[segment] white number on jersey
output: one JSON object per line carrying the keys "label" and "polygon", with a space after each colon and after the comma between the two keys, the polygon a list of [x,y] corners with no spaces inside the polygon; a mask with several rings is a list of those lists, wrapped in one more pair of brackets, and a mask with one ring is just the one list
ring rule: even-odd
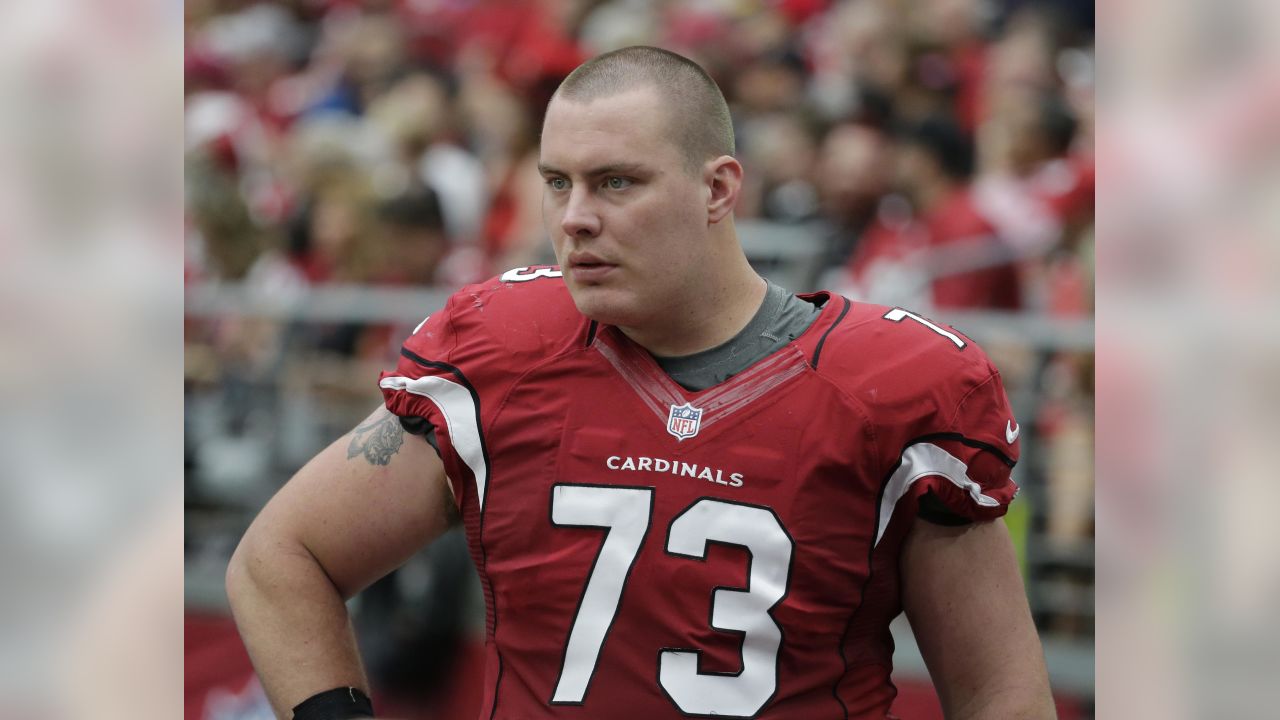
{"label": "white number on jersey", "polygon": [[895,322],[900,322],[905,318],[910,318],[939,334],[947,338],[956,345],[958,349],[963,349],[967,344],[957,335],[918,315],[901,308],[895,308],[885,314],[882,318]]}
{"label": "white number on jersey", "polygon": [[553,487],[551,517],[554,525],[574,527],[601,527],[608,530],[585,588],[567,643],[561,672],[552,703],[581,703],[591,680],[605,636],[616,615],[625,583],[649,525],[653,490],[649,488],[632,488],[558,484]]}
{"label": "white number on jersey", "polygon": [[558,269],[549,267],[529,268],[531,267],[519,267],[507,271],[499,278],[503,282],[525,282],[535,280],[539,278],[558,278],[563,276],[562,271]]}
{"label": "white number on jersey", "polygon": [[[671,700],[685,713],[744,717],[756,714],[776,692],[777,658],[783,634],[770,612],[786,595],[794,543],[774,513],[767,508],[702,498],[678,515],[668,527],[666,551],[675,556],[704,560],[708,542],[732,544],[748,549],[750,574],[747,589],[717,588],[711,599],[711,628],[743,634],[742,672],[736,675],[703,674],[698,671],[698,649],[663,650],[659,656],[659,684]],[[552,490],[552,522],[557,526],[596,527],[609,529],[590,574],[566,644],[565,657],[552,701],[556,704],[580,704],[584,700],[605,639],[617,613],[625,583],[649,527],[653,489],[557,484]]]}
{"label": "white number on jersey", "polygon": [[699,559],[705,558],[707,543],[712,541],[745,547],[750,554],[748,587],[744,590],[719,588],[712,593],[711,628],[743,633],[742,672],[736,675],[704,674],[698,672],[698,650],[664,650],[660,655],[659,683],[677,706],[686,714],[748,717],[757,713],[776,691],[778,654],[783,633],[769,612],[786,596],[793,543],[775,514],[769,509],[702,498],[671,522],[666,550],[671,554]]}

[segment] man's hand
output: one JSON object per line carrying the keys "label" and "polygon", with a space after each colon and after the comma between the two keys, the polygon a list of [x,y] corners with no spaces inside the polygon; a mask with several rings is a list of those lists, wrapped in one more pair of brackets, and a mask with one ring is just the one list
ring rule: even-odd
{"label": "man's hand", "polygon": [[457,516],[441,461],[432,447],[420,437],[407,437],[397,418],[381,407],[351,432],[330,445],[298,472],[263,509],[244,536],[229,565],[226,582],[233,614],[267,695],[278,717],[291,718],[291,708],[311,696],[334,687],[353,686],[369,691],[344,601],[406,561],[412,554],[445,531]]}
{"label": "man's hand", "polygon": [[1056,717],[1041,646],[1034,626],[1010,538],[1002,521],[983,522],[961,527],[946,527],[917,519],[904,545],[900,562],[903,604],[948,720],[1037,720]]}

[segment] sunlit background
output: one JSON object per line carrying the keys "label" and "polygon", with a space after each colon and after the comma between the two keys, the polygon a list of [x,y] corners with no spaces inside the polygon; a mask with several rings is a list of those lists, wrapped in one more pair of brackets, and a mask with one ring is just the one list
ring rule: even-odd
{"label": "sunlit background", "polygon": [[[1267,456],[1278,418],[1276,284],[1280,230],[1280,6],[1267,0],[1102,3],[1096,73],[1092,6],[1076,3],[910,0],[734,2],[188,2],[50,0],[0,6],[0,501],[0,718],[265,718],[220,594],[221,564],[250,515],[307,455],[378,401],[373,379],[402,335],[462,282],[545,257],[530,162],[546,93],[584,56],[630,43],[660,44],[702,61],[730,96],[750,187],[738,214],[753,262],[795,291],[827,286],[860,298],[910,306],[969,331],[1001,364],[1028,443],[1016,477],[1025,489],[1011,514],[1063,717],[1269,718],[1280,705],[1280,587],[1278,489]],[[409,717],[467,717],[477,634],[473,596],[454,539],[426,553],[356,607],[389,711]],[[971,171],[950,179],[973,223],[962,234],[928,206],[937,172],[973,145]],[[908,633],[898,633],[903,718],[937,716]],[[1094,428],[1094,335],[1100,392]],[[1094,163],[1103,167],[1094,224]],[[179,528],[185,569],[179,586]]]}

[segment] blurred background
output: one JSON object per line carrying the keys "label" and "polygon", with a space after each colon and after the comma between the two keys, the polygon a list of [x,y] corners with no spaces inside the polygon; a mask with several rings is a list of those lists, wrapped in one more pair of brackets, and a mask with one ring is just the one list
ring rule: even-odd
{"label": "blurred background", "polygon": [[[288,301],[256,301],[232,279],[192,281],[192,245],[195,203],[184,201],[184,172],[200,166],[183,151],[191,138],[183,73],[208,21],[252,8],[157,0],[45,0],[0,3],[0,718],[162,720],[205,711],[206,694],[226,717],[252,717],[254,692],[218,604],[217,557],[206,538],[235,534],[199,516],[215,505],[246,523],[254,504],[201,489],[186,508],[178,489],[184,463],[199,465],[190,407],[195,362],[183,361],[183,331],[197,325],[314,327],[333,304],[354,313],[360,302],[310,294]],[[1095,707],[1097,718],[1272,720],[1280,706],[1279,522],[1280,495],[1271,450],[1280,427],[1280,322],[1280,118],[1280,4],[1271,0],[1126,0],[1099,4],[1097,93],[1096,156],[1101,167],[1097,196],[1097,363]],[[900,18],[917,3],[890,4],[891,29],[853,32],[836,53],[837,78],[873,77],[867,48],[890,46],[887,57],[900,57],[913,33]],[[639,36],[666,34],[684,12],[748,22],[732,6],[620,4],[641,19],[619,24]],[[1018,6],[996,3],[980,7],[979,46],[991,61]],[[853,5],[816,3],[800,35],[819,38],[839,25],[828,11]],[[1018,466],[1028,493],[1051,482],[1034,468],[1029,434],[1028,460]],[[253,476],[261,496],[292,469],[279,462],[275,472]],[[1032,328],[1003,323],[1006,335],[1029,338],[1051,318],[1037,313]],[[468,14],[472,5],[426,1],[411,7]],[[909,645],[899,653],[899,684],[908,694]],[[988,345],[1006,346],[966,320],[954,320]],[[1089,73],[1077,72],[1049,84],[1088,87]],[[739,47],[726,40],[700,43],[701,55]],[[1049,646],[1062,637],[1045,625],[1043,601],[1034,599]],[[315,66],[295,54],[286,78]],[[288,10],[319,34],[315,12]],[[1091,113],[1076,110],[1077,134],[1092,127]],[[480,136],[482,126],[455,125],[455,137]],[[430,574],[410,572],[402,583],[423,588]],[[222,287],[221,313],[200,295]],[[825,97],[847,97],[870,81],[860,80]],[[1062,664],[1049,658],[1062,695]],[[958,319],[959,310],[931,309],[932,314]],[[339,387],[360,390],[370,374]],[[186,94],[202,86],[186,72]],[[242,383],[241,395],[267,392]],[[542,66],[511,59],[510,68]],[[1023,404],[1018,419],[1032,429]]]}
{"label": "blurred background", "polygon": [[[697,60],[716,79],[730,103],[747,184],[736,216],[747,254],[759,271],[792,290],[834,289],[854,299],[904,306],[956,326],[982,344],[1000,368],[1023,433],[1023,459],[1014,473],[1022,491],[1006,521],[1016,540],[1062,719],[1094,717],[1094,7],[1086,0],[578,0],[290,0],[187,0],[184,10],[184,259],[185,719],[226,720],[271,717],[227,612],[222,577],[232,549],[257,510],[300,465],[378,406],[377,371],[393,366],[401,340],[456,289],[511,268],[554,261],[540,219],[541,180],[535,168],[542,109],[562,77],[590,56],[633,43],[663,46]],[[451,534],[351,603],[381,711],[398,718],[473,718],[478,701],[484,609],[460,534]],[[942,717],[908,626],[895,626],[899,716]]]}

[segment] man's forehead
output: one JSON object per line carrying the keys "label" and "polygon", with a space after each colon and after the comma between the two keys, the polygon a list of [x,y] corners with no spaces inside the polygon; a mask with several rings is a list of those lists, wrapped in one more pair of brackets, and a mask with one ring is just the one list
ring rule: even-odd
{"label": "man's forehead", "polygon": [[637,86],[585,95],[566,94],[558,90],[552,97],[547,106],[547,113],[550,114],[553,108],[574,109],[579,110],[584,109],[641,106],[656,108],[662,106],[660,89],[650,85],[637,85]]}
{"label": "man's forehead", "polygon": [[653,89],[641,88],[588,99],[554,96],[548,105],[543,122],[543,136],[545,140],[548,133],[617,132],[631,134],[665,134],[669,116],[661,97]]}
{"label": "man's forehead", "polygon": [[540,166],[547,170],[590,172],[598,168],[654,165],[667,152],[677,152],[671,130],[656,94],[650,90],[642,92],[630,91],[589,100],[555,97],[548,106],[540,141]]}

